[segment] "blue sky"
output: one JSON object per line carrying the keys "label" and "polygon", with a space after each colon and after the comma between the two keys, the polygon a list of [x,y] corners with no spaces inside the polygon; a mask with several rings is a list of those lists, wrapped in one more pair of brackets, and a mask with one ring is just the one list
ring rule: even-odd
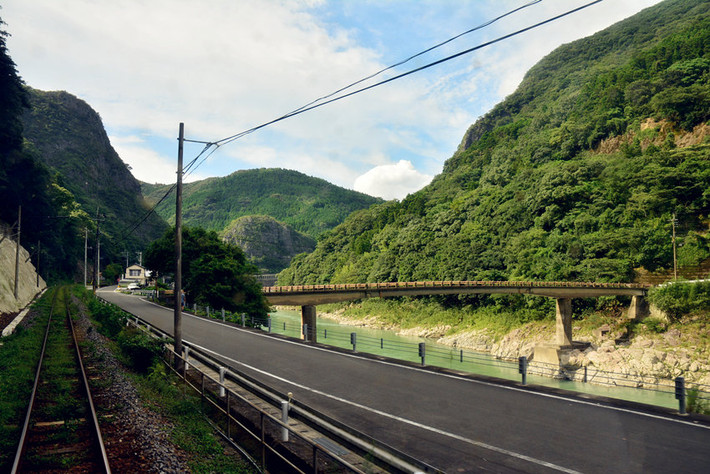
{"label": "blue sky", "polygon": [[[184,121],[187,139],[216,141],[278,117],[313,100],[515,8],[532,2],[528,0],[341,0],[251,0],[115,0],[3,0],[0,14],[10,35],[8,49],[27,85],[41,90],[65,90],[87,101],[101,116],[113,145],[138,179],[165,184],[175,180],[178,124]],[[186,180],[226,175],[238,170],[265,167],[294,169],[348,188],[391,199],[400,199],[426,185],[456,149],[467,127],[515,89],[528,69],[557,46],[591,34],[658,2],[658,0],[607,0],[544,27],[377,88],[277,123],[217,149]],[[588,3],[575,0],[544,0],[379,77],[390,77]],[[185,162],[198,155],[202,146],[187,145]]]}

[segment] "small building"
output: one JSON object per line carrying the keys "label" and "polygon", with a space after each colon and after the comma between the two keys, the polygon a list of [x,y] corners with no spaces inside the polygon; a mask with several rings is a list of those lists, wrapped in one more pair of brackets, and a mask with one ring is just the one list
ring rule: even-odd
{"label": "small building", "polygon": [[128,267],[127,268],[124,276],[124,280],[129,280],[137,283],[141,285],[141,286],[145,286],[150,275],[146,268],[140,265],[135,264]]}

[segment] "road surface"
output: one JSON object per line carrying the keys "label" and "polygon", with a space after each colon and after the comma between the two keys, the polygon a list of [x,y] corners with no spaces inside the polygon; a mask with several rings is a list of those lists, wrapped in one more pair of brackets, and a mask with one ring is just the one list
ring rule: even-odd
{"label": "road surface", "polygon": [[[220,354],[234,368],[256,378],[283,393],[292,392],[296,400],[448,473],[471,472],[643,472],[710,473],[710,424],[694,422],[682,417],[618,406],[609,406],[591,399],[556,394],[433,371],[322,348],[183,314],[182,339]],[[173,312],[133,296],[102,290],[101,296],[171,334],[173,327]]]}

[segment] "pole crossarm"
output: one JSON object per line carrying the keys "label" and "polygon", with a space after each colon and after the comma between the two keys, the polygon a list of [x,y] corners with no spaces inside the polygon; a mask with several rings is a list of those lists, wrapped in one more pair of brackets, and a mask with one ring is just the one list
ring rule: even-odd
{"label": "pole crossarm", "polygon": [[555,298],[575,298],[609,296],[646,296],[649,285],[629,283],[556,282],[494,281],[421,281],[417,282],[396,282],[322,285],[306,285],[263,287],[263,293],[272,305],[311,305],[324,304],[377,297],[414,296],[452,294],[516,294],[531,295]]}

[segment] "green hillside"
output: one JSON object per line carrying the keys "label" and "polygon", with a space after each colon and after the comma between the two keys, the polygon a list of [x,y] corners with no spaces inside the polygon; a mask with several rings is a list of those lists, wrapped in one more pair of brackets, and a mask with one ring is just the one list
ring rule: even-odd
{"label": "green hillside", "polygon": [[456,154],[446,162],[444,170],[429,186],[399,202],[386,202],[355,213],[339,226],[321,237],[313,254],[298,256],[280,276],[280,284],[302,283],[488,279],[631,281],[636,268],[656,269],[672,267],[671,221],[674,214],[677,220],[679,264],[694,265],[710,257],[708,230],[710,203],[710,127],[706,124],[710,113],[710,2],[697,0],[668,0],[594,35],[558,48],[529,71],[517,91],[469,128]]}
{"label": "green hillside", "polygon": [[[377,198],[336,186],[318,178],[314,178],[292,170],[276,169],[255,169],[235,172],[226,177],[212,178],[185,184],[183,190],[183,219],[185,225],[202,227],[209,230],[223,231],[234,219],[244,216],[255,215],[269,216],[289,225],[298,231],[315,238],[342,222],[352,212],[383,201]],[[143,194],[149,202],[157,202],[171,186],[142,183]],[[174,199],[167,199],[156,208],[157,213],[169,222],[174,223]]]}

